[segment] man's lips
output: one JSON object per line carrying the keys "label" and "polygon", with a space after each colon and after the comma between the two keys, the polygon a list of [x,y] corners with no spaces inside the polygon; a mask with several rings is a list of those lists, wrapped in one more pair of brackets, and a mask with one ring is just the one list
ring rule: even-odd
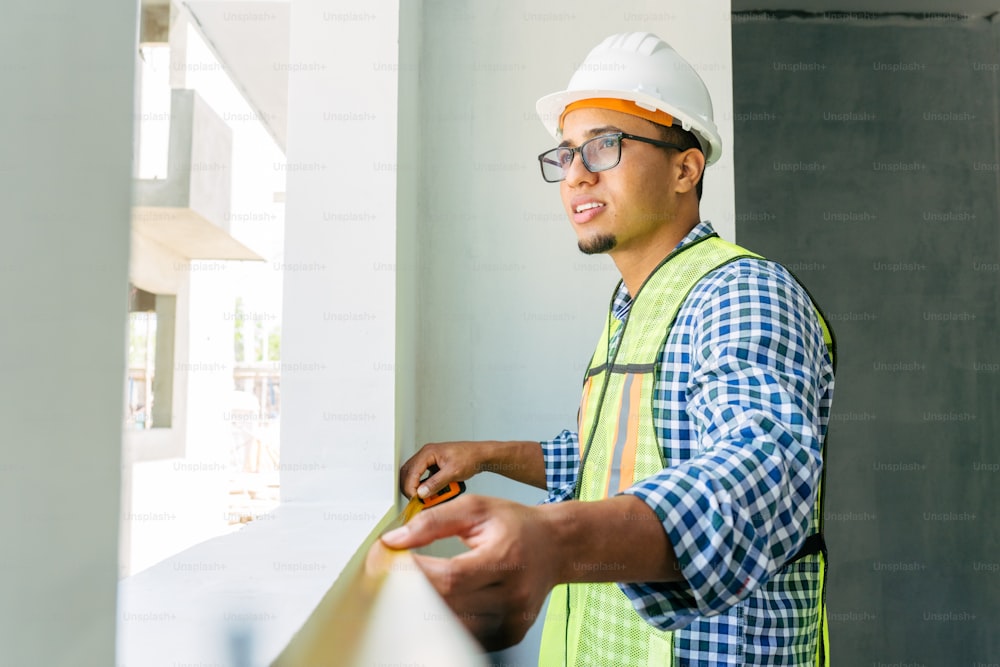
{"label": "man's lips", "polygon": [[604,203],[591,197],[575,197],[570,201],[573,222],[579,224],[586,223],[601,213],[605,207]]}

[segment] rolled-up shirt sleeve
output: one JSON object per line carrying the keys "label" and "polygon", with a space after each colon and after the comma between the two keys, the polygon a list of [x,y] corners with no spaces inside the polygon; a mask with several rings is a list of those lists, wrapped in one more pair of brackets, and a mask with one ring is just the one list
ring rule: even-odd
{"label": "rolled-up shirt sleeve", "polygon": [[691,312],[691,367],[686,386],[686,412],[697,448],[694,457],[673,464],[623,492],[640,498],[656,512],[672,545],[684,578],[683,582],[619,584],[642,617],[661,629],[679,629],[699,617],[723,613],[772,576],[799,548],[810,530],[822,467],[821,442],[824,435],[819,412],[821,398],[833,384],[832,371],[811,301],[799,285],[779,266],[753,261],[725,270]]}
{"label": "rolled-up shirt sleeve", "polygon": [[580,451],[578,433],[568,430],[564,430],[554,438],[540,443],[542,448],[545,465],[546,481],[549,494],[542,504],[572,499],[580,464]]}

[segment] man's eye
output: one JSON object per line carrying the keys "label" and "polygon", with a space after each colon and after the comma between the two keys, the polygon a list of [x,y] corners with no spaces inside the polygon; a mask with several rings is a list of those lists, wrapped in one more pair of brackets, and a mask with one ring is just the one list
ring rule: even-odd
{"label": "man's eye", "polygon": [[572,161],[573,155],[573,151],[568,150],[564,150],[559,152],[557,159],[558,163],[562,166],[568,166]]}
{"label": "man's eye", "polygon": [[617,145],[618,141],[617,137],[610,136],[599,139],[599,148],[603,150],[613,148]]}

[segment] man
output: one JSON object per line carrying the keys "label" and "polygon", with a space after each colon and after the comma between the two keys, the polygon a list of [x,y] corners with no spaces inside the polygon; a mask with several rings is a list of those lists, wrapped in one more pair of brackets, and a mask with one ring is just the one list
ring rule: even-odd
{"label": "man", "polygon": [[[399,484],[404,495],[428,496],[452,481],[490,470],[549,491],[547,503],[531,508],[499,499],[466,496],[419,515],[407,526],[382,536],[388,546],[407,549],[457,534],[471,549],[452,559],[416,557],[431,582],[488,650],[519,642],[552,590],[539,658],[542,665],[813,665],[826,663],[820,496],[823,446],[833,392],[832,339],[807,293],[784,268],[719,239],[699,214],[702,175],[722,151],[706,87],[688,63],[659,38],[645,32],[608,37],[590,53],[564,91],[542,98],[537,105],[544,124],[563,143],[539,156],[544,180],[556,182],[582,252],[610,254],[621,274],[604,330],[586,374],[577,429],[546,442],[456,442],[427,444],[402,466]],[[431,465],[440,470],[420,481]]]}

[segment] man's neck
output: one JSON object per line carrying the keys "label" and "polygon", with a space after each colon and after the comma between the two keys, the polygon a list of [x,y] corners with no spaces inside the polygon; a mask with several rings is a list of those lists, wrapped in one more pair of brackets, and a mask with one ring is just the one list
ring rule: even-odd
{"label": "man's neck", "polygon": [[611,256],[619,271],[629,295],[634,297],[642,285],[649,276],[701,220],[696,218],[687,225],[676,226],[666,229],[651,242],[637,248],[610,252]]}

